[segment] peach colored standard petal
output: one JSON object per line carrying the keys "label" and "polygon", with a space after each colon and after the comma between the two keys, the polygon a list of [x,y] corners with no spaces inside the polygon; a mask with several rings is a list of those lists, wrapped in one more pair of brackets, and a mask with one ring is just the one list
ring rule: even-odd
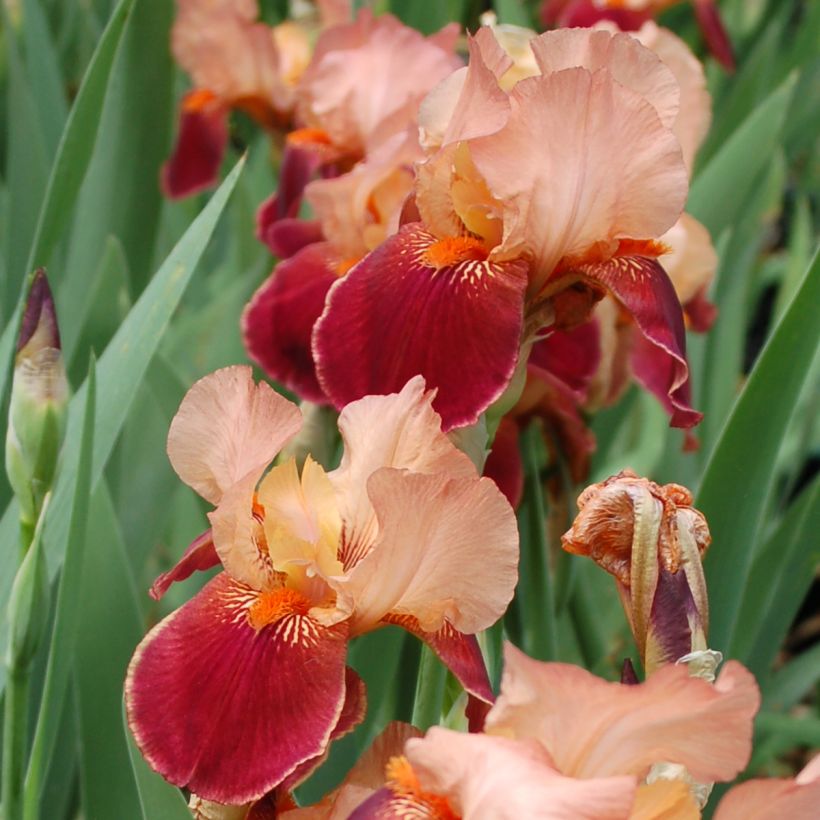
{"label": "peach colored standard petal", "polygon": [[680,105],[678,115],[672,128],[681,145],[685,162],[690,175],[693,171],[695,154],[708,132],[711,121],[711,97],[706,86],[705,74],[701,63],[682,39],[668,29],[660,27],[652,21],[648,21],[633,36],[654,52],[673,73],[680,88]]}
{"label": "peach colored standard petal", "polygon": [[635,792],[635,779],[630,776],[583,780],[565,777],[555,770],[549,755],[537,742],[455,732],[434,726],[423,739],[410,739],[406,745],[406,755],[424,791],[443,796],[463,820],[479,820],[492,817],[496,820],[519,820],[524,817],[536,820],[624,820],[628,819]]}
{"label": "peach colored standard petal", "polygon": [[490,626],[502,615],[511,599],[517,579],[518,535],[514,512],[494,483],[488,479],[453,479],[445,474],[420,474],[383,467],[368,480],[368,491],[379,520],[379,537],[374,549],[349,571],[348,576],[333,583],[339,594],[339,608],[352,612],[352,633],[370,629],[389,613],[415,616],[424,631],[435,632],[447,621],[458,631],[472,634]]}
{"label": "peach colored standard petal", "polygon": [[170,426],[167,444],[168,455],[174,469],[182,480],[209,502],[216,504],[228,488],[252,471],[257,471],[257,478],[283,446],[301,428],[301,415],[295,405],[278,394],[267,383],[254,384],[251,367],[234,366],[218,370],[197,381],[186,395]]}
{"label": "peach colored standard petal", "polygon": [[378,530],[374,509],[366,489],[369,477],[382,467],[412,470],[418,473],[442,473],[452,478],[473,478],[477,476],[474,465],[468,457],[454,446],[441,429],[441,419],[432,406],[433,392],[425,389],[424,379],[417,376],[410,380],[400,392],[386,396],[368,396],[347,405],[340,414],[338,424],[344,443],[344,453],[339,467],[330,473],[330,479],[337,491],[344,527],[340,557],[344,565],[349,568],[365,555],[375,542]]}
{"label": "peach colored standard petal", "polygon": [[214,3],[209,0],[184,0],[178,4],[178,13],[172,31],[172,51],[179,65],[190,74],[196,86],[208,89],[227,103],[253,99],[279,110],[287,109],[292,103],[293,92],[284,82],[280,68],[280,56],[273,29],[265,24],[256,22],[259,11],[255,0],[242,0],[238,3],[221,1]]}
{"label": "peach colored standard petal", "polygon": [[731,789],[721,801],[715,814],[715,820],[799,820],[815,820],[820,806],[820,755],[817,755],[797,776],[794,780],[774,778],[750,780]]}
{"label": "peach colored standard petal", "polygon": [[582,669],[569,665],[534,661],[508,643],[505,652],[505,665],[499,698],[487,717],[487,732],[522,738],[535,738],[543,744],[563,774],[585,778],[631,773],[642,778],[654,762],[678,763],[686,767],[696,782],[730,781],[747,764],[751,751],[752,721],[760,703],[760,693],[752,675],[740,664],[731,660],[724,667],[715,685],[690,677],[685,666],[665,666],[641,685],[625,685],[603,681]]}
{"label": "peach colored standard petal", "polygon": [[344,146],[350,153],[363,152],[383,137],[390,136],[380,128],[385,122],[390,122],[390,133],[401,131],[414,119],[419,100],[437,83],[460,65],[452,53],[457,26],[452,26],[453,38],[426,38],[387,13],[376,18],[367,10],[362,10],[354,23],[330,29],[320,36],[311,65],[305,73],[300,86],[299,116],[305,125],[323,128],[335,145]]}
{"label": "peach colored standard petal", "polygon": [[607,70],[616,81],[640,95],[654,107],[663,125],[672,128],[678,116],[680,107],[680,88],[674,73],[650,49],[643,46],[630,35],[602,30],[578,29],[562,29],[540,35],[531,42],[531,47],[543,75],[575,67],[585,68],[592,73],[602,69]]}
{"label": "peach colored standard petal", "polygon": [[613,253],[620,237],[657,237],[667,230],[681,213],[687,193],[687,174],[676,138],[660,121],[654,108],[639,95],[616,82],[608,71],[602,70],[592,74],[585,69],[575,68],[520,82],[512,91],[513,109],[508,123],[499,133],[472,141],[469,148],[476,167],[485,179],[491,193],[505,203],[504,241],[490,256],[499,260],[527,254],[535,261],[529,290],[536,293],[563,257],[581,258],[596,246],[610,245]]}
{"label": "peach colored standard petal", "polygon": [[710,285],[715,274],[718,262],[717,254],[711,240],[711,236],[705,226],[688,213],[683,213],[673,227],[660,240],[671,249],[670,253],[662,257],[662,263],[675,289],[680,303],[684,306]]}

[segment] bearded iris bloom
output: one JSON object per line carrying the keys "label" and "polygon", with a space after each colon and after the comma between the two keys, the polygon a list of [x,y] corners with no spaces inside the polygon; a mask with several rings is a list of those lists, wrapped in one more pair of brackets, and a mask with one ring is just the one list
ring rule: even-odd
{"label": "bearded iris bloom", "polygon": [[434,726],[423,739],[410,739],[405,743],[404,758],[388,767],[388,785],[377,791],[351,816],[356,820],[388,820],[417,815],[444,820],[535,817],[544,820],[567,817],[615,820],[667,816],[694,818],[700,816],[686,783],[679,780],[647,782],[647,776],[657,761],[672,760],[704,779],[732,780],[751,756],[752,720],[761,699],[753,677],[740,663],[728,662],[715,686],[689,676],[685,668],[669,666],[645,683],[633,685],[606,682],[575,666],[534,661],[508,644],[499,698],[488,713],[484,735],[465,735]]}
{"label": "bearded iris bloom", "polygon": [[333,285],[312,336],[319,383],[337,407],[363,395],[398,389],[411,374],[420,373],[439,390],[436,406],[447,428],[471,424],[508,389],[539,332],[572,328],[586,320],[594,304],[609,292],[635,323],[646,342],[638,376],[669,408],[674,426],[691,427],[702,418],[690,405],[683,316],[673,285],[656,259],[669,250],[658,240],[680,217],[688,189],[687,169],[674,130],[681,92],[673,74],[655,55],[628,35],[569,29],[542,35],[530,42],[539,74],[518,80],[508,92],[504,79],[513,62],[487,29],[482,29],[470,43],[470,64],[436,87],[421,106],[420,123],[429,158],[417,167],[414,222],[409,222],[413,209],[405,207],[405,225]]}
{"label": "bearded iris bloom", "polygon": [[216,508],[209,514],[211,533],[197,540],[156,591],[198,569],[221,562],[223,569],[190,601],[156,626],[137,648],[127,673],[126,700],[129,723],[146,760],[173,784],[187,787],[201,798],[224,804],[246,804],[281,786],[297,783],[320,762],[331,740],[353,727],[364,714],[364,690],[357,674],[345,666],[346,646],[351,638],[386,624],[398,624],[428,643],[474,698],[491,703],[492,694],[474,633],[494,623],[510,602],[517,575],[517,533],[514,514],[503,496],[444,435],[421,378],[412,379],[399,394],[364,399],[345,408],[338,421],[346,449],[339,468],[329,473],[308,457],[300,474],[293,459],[268,469],[271,460],[300,428],[299,410],[264,384],[254,385],[249,367],[232,367],[207,376],[191,388],[170,427],[168,453],[178,475]]}

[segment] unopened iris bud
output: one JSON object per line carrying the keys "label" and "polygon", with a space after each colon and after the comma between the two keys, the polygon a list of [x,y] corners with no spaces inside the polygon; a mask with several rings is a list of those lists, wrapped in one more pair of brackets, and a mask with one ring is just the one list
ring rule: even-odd
{"label": "unopened iris bud", "polygon": [[32,531],[45,497],[52,483],[65,428],[68,389],[53,298],[44,270],[39,269],[34,276],[22,320],[16,355],[6,443],[6,467],[11,485],[19,500],[22,525]]}
{"label": "unopened iris bud", "polygon": [[578,500],[579,513],[570,529],[562,538],[563,548],[569,552],[588,556],[615,577],[625,610],[648,676],[661,666],[691,657],[707,650],[708,600],[701,559],[711,540],[705,517],[692,507],[692,495],[686,488],[675,484],[659,485],[627,469],[617,475],[584,490]]}

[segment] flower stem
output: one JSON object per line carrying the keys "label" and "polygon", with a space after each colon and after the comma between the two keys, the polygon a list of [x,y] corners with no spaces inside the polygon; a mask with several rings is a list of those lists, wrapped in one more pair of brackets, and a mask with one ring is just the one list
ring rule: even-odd
{"label": "flower stem", "polygon": [[2,773],[3,819],[8,820],[19,820],[22,816],[22,800],[24,769],[26,749],[30,666],[24,669],[10,668],[6,684]]}
{"label": "flower stem", "polygon": [[422,648],[412,720],[412,724],[418,728],[424,730],[439,723],[441,719],[447,673],[446,669],[429,647],[425,645]]}

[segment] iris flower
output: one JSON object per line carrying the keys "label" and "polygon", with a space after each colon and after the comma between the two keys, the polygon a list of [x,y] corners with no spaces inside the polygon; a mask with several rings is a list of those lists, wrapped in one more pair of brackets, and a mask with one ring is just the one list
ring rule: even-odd
{"label": "iris flower", "polygon": [[494,623],[510,602],[517,577],[517,532],[514,514],[495,484],[478,476],[472,462],[445,437],[421,378],[412,379],[398,394],[366,398],[347,407],[338,418],[345,449],[340,466],[328,474],[308,456],[300,473],[293,459],[267,469],[272,459],[301,426],[299,409],[263,383],[254,385],[249,367],[230,367],[207,376],[190,389],[172,423],[168,441],[169,459],[180,477],[216,508],[209,515],[211,531],[193,543],[179,565],[156,585],[156,594],[193,571],[221,563],[223,569],[191,600],[152,629],[136,650],[127,674],[126,701],[129,724],[146,761],[170,782],[189,789],[204,800],[241,805],[302,780],[321,760],[331,740],[354,727],[364,714],[364,684],[345,663],[348,640],[386,624],[398,624],[428,643],[474,698],[490,703],[492,694],[474,633]]}
{"label": "iris flower", "polygon": [[506,92],[503,80],[513,62],[486,28],[470,42],[470,64],[441,83],[422,104],[420,119],[429,159],[417,168],[415,222],[406,206],[404,226],[333,284],[312,339],[319,383],[338,407],[363,395],[397,390],[411,374],[420,373],[439,390],[436,406],[447,428],[471,424],[507,390],[541,329],[568,329],[586,320],[593,305],[610,292],[647,339],[646,382],[672,410],[672,425],[691,428],[702,416],[691,408],[682,312],[672,284],[656,258],[668,250],[658,239],[674,224],[683,209],[688,187],[686,166],[673,127],[678,114],[680,90],[673,74],[654,54],[628,35],[586,30],[563,30],[542,35],[530,42],[540,74],[519,80]]}
{"label": "iris flower", "polygon": [[685,667],[668,666],[645,683],[633,685],[606,682],[575,666],[535,661],[508,645],[499,698],[488,714],[484,735],[465,735],[434,726],[423,739],[409,739],[405,745],[405,758],[388,766],[388,782],[351,815],[352,820],[391,820],[414,815],[444,820],[477,820],[481,818],[559,820],[566,817],[614,820],[663,817],[698,818],[699,810],[685,782],[678,780],[646,782],[653,765],[668,760],[686,767],[694,776],[704,780],[732,780],[747,762],[751,751],[753,717],[761,699],[752,675],[739,663],[727,662],[715,686],[689,676]]}

